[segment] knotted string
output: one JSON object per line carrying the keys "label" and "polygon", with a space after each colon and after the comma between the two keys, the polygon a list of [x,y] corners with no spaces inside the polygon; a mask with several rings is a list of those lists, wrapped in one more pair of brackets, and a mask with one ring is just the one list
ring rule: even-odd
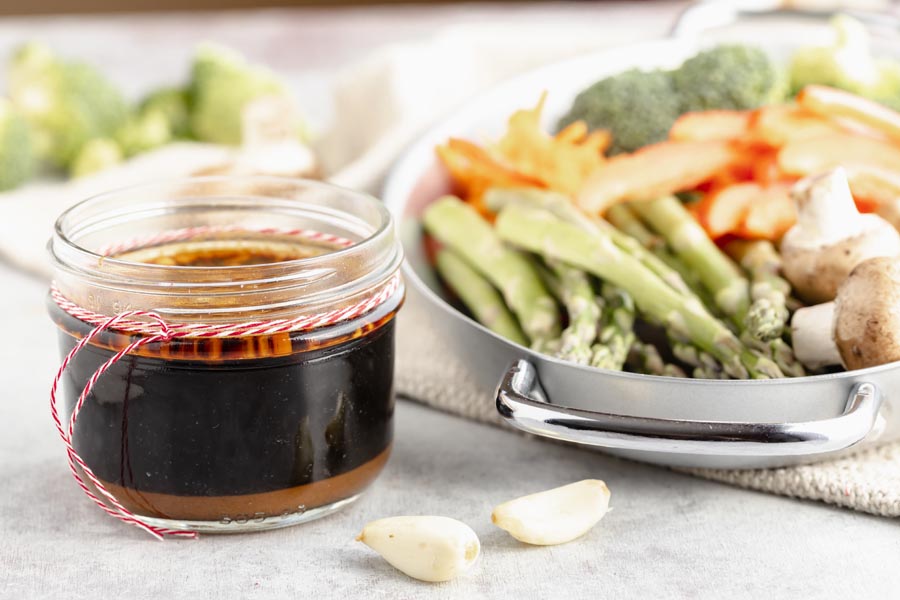
{"label": "knotted string", "polygon": [[[162,528],[145,522],[122,505],[97,477],[92,470],[81,458],[73,446],[73,437],[76,422],[87,398],[99,378],[111,367],[128,354],[146,344],[171,340],[173,335],[168,325],[157,313],[145,311],[128,311],[109,318],[104,322],[98,325],[86,336],[80,340],[64,358],[51,386],[50,395],[50,404],[51,414],[59,434],[66,448],[69,467],[78,485],[87,496],[106,513],[119,520],[141,528],[161,541],[166,536],[197,538],[196,531]],[[158,333],[145,337],[141,337],[129,344],[102,364],[88,380],[77,400],[66,427],[64,427],[58,411],[57,394],[58,385],[68,365],[81,350],[102,332],[113,327],[118,323],[127,318],[146,318],[156,323]],[[79,472],[79,468],[87,478],[100,495],[95,494],[86,483]]]}

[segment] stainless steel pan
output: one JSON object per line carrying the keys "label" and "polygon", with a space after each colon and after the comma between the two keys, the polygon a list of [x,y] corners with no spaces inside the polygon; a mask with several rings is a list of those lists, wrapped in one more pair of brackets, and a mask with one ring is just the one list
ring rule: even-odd
{"label": "stainless steel pan", "polygon": [[[399,161],[386,181],[384,199],[401,224],[401,236],[408,258],[405,270],[413,302],[424,302],[449,349],[463,358],[484,394],[485,401],[495,401],[500,414],[516,427],[543,436],[601,448],[630,458],[667,465],[728,468],[761,468],[824,460],[867,444],[900,439],[900,364],[830,375],[766,381],[729,381],[684,379],[639,375],[585,367],[547,357],[496,336],[449,304],[424,255],[419,220],[423,207],[449,188],[434,160],[434,146],[450,137],[497,135],[511,111],[534,103],[544,89],[550,92],[545,109],[548,127],[559,117],[579,90],[603,76],[632,67],[670,67],[678,64],[707,42],[723,38],[707,34],[704,39],[673,38],[605,51],[552,65],[511,80],[470,102],[426,134]],[[826,32],[821,22],[790,25],[788,30],[768,20],[764,27],[723,34],[726,39],[762,44],[779,54],[792,49],[780,40],[790,39],[794,45],[823,41]],[[882,52],[898,52],[882,43]]]}

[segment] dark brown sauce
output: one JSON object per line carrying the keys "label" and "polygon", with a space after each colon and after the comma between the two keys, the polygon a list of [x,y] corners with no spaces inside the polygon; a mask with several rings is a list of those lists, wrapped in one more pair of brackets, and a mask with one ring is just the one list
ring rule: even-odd
{"label": "dark brown sauce", "polygon": [[[373,480],[385,461],[392,441],[394,334],[394,315],[398,306],[381,305],[356,332],[318,330],[313,344],[306,333],[219,339],[188,339],[145,346],[146,352],[125,356],[100,378],[79,416],[74,442],[77,451],[102,481],[109,483],[126,506],[140,514],[164,518],[225,521],[281,515],[331,503],[355,495]],[[108,334],[76,355],[65,375],[66,402],[69,411],[90,375],[133,335]],[[213,253],[208,245],[191,253],[159,252],[189,266],[220,264],[257,264],[274,256],[235,246]],[[93,327],[60,310],[51,299],[50,312],[59,329],[63,355]]]}
{"label": "dark brown sauce", "polygon": [[148,264],[171,266],[212,267],[239,266],[270,264],[319,256],[338,249],[336,246],[304,240],[292,239],[288,236],[248,234],[242,239],[236,239],[220,234],[193,237],[190,241],[170,243],[164,245],[141,248],[116,255],[115,258]]}

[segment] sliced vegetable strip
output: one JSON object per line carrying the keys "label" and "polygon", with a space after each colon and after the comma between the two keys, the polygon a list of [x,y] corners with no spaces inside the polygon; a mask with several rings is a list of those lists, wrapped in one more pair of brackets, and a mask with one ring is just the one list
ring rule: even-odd
{"label": "sliced vegetable strip", "polygon": [[887,141],[849,133],[829,134],[831,135],[793,140],[780,149],[778,156],[778,164],[782,171],[789,175],[804,176],[820,173],[839,166],[850,167],[863,166],[900,172],[900,148]]}
{"label": "sliced vegetable strip", "polygon": [[669,133],[669,138],[674,141],[717,141],[736,140],[748,134],[752,113],[748,111],[716,110],[709,111],[685,113],[676,120]]}
{"label": "sliced vegetable strip", "polygon": [[578,194],[578,204],[587,214],[602,214],[612,205],[618,202],[652,198],[694,188],[725,170],[736,161],[737,155],[731,143],[722,141],[684,142],[669,141],[646,147],[632,154],[625,154],[614,157],[595,171]]}
{"label": "sliced vegetable strip", "polygon": [[900,113],[889,108],[882,104],[842,90],[825,86],[815,85],[810,85],[803,88],[797,97],[798,104],[812,113],[826,117],[849,119],[862,125],[873,129],[887,136],[895,141],[900,141]]}
{"label": "sliced vegetable strip", "polygon": [[543,187],[543,183],[537,179],[523,174],[501,163],[484,149],[471,142],[461,139],[451,138],[445,145],[435,148],[438,156],[449,172],[460,192],[469,201],[479,206],[481,197],[486,190],[496,185],[511,186]]}
{"label": "sliced vegetable strip", "polygon": [[784,104],[763,107],[753,112],[750,118],[749,127],[750,137],[754,140],[774,148],[778,148],[792,141],[835,134],[841,134],[847,132],[838,123],[801,108],[793,104]]}
{"label": "sliced vegetable strip", "polygon": [[540,122],[545,98],[544,94],[535,109],[516,111],[509,119],[506,134],[496,143],[496,150],[516,171],[541,182],[541,186],[567,194],[573,194],[580,188],[587,176],[604,161],[603,154],[611,139],[609,133],[601,130],[589,133],[584,123],[573,123],[557,136],[551,136],[541,128]]}

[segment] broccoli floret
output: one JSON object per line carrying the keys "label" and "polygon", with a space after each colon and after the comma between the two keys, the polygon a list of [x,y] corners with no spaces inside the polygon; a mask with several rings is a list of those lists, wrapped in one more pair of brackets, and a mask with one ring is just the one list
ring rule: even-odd
{"label": "broccoli floret", "polygon": [[673,72],[674,85],[681,99],[683,112],[719,109],[745,110],[784,100],[788,89],[786,76],[762,50],[754,47],[739,45],[721,45],[702,52],[685,61],[681,67]]}
{"label": "broccoli floret", "polygon": [[0,192],[17,187],[26,181],[35,173],[36,159],[33,150],[31,131],[27,122],[23,116],[19,114],[7,99],[0,99]]}
{"label": "broccoli floret", "polygon": [[38,155],[60,167],[67,167],[87,141],[97,137],[111,136],[124,122],[129,111],[121,93],[99,72],[86,64],[62,61],[45,45],[32,43],[24,46],[15,53],[9,66],[9,88],[11,100],[29,122],[34,133],[35,147]]}
{"label": "broccoli floret", "polygon": [[108,138],[95,138],[85,143],[70,165],[69,174],[73,177],[80,177],[100,171],[122,162],[124,155],[120,146],[115,140]]}
{"label": "broccoli floret", "polygon": [[802,48],[794,53],[790,67],[791,86],[795,92],[810,84],[826,85],[846,90],[883,103],[894,108],[900,108],[900,62],[876,59],[871,52],[869,34],[863,24],[845,15],[837,15],[830,21],[836,37],[832,46]]}
{"label": "broccoli floret", "polygon": [[607,129],[612,133],[613,139],[610,154],[632,151],[643,146],[665,139],[672,124],[681,112],[681,104],[675,92],[671,73],[662,70],[646,71],[634,69],[599,81],[578,94],[570,110],[559,122],[560,129],[577,120],[584,120],[591,129]]}
{"label": "broccoli floret", "polygon": [[174,138],[181,139],[186,139],[190,137],[190,113],[189,94],[187,90],[180,88],[164,88],[151,93],[142,100],[139,106],[139,110],[142,114],[157,110],[164,115],[168,123],[169,130]]}
{"label": "broccoli floret", "polygon": [[287,86],[272,72],[265,68],[249,64],[242,56],[227,48],[206,44],[198,49],[193,66],[190,90],[192,132],[197,139],[209,142],[235,145],[241,143],[241,113],[247,103],[257,98],[270,95],[289,96]]}
{"label": "broccoli floret", "polygon": [[170,142],[173,138],[168,119],[162,111],[156,108],[140,111],[130,117],[116,133],[115,138],[125,156],[129,157],[158,147]]}
{"label": "broccoli floret", "polygon": [[871,54],[869,36],[864,26],[852,18],[840,14],[830,21],[835,35],[835,43],[830,46],[801,48],[794,53],[790,66],[790,79],[793,90],[798,91],[808,84],[820,84],[836,87],[857,93],[861,93],[877,84],[880,78],[879,67]]}

